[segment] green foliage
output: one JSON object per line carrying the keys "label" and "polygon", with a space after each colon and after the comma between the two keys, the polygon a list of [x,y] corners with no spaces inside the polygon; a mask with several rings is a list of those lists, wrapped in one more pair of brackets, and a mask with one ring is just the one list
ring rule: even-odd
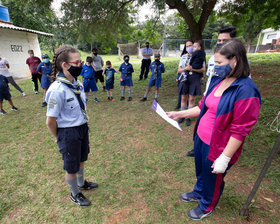
{"label": "green foliage", "polygon": [[14,25],[27,28],[46,32],[49,32],[53,29],[52,24],[55,19],[55,15],[53,11],[50,9],[51,3],[52,1],[48,0],[44,1],[36,0],[20,1],[22,0],[2,0],[2,4],[10,9],[9,10],[10,17]]}
{"label": "green foliage", "polygon": [[234,1],[229,1],[223,4],[219,12],[221,16],[225,17],[230,23],[236,27],[238,32],[240,36],[243,36],[249,46],[255,37],[256,38],[258,33],[263,29],[271,27],[278,29],[280,22],[280,17],[279,13],[280,7],[280,0],[250,0],[246,1],[240,0],[236,0]]}

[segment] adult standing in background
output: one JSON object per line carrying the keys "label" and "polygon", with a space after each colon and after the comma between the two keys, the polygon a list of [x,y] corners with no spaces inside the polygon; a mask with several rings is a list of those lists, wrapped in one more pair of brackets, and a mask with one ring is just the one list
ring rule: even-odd
{"label": "adult standing in background", "polygon": [[98,52],[97,48],[93,48],[92,51],[93,66],[96,68],[95,75],[96,84],[97,83],[99,79],[103,87],[103,91],[105,92],[106,91],[105,89],[104,78],[102,74],[103,74],[103,70],[104,62],[101,56],[98,55]]}
{"label": "adult standing in background", "polygon": [[150,43],[148,42],[146,42],[145,46],[146,47],[141,50],[141,53],[143,57],[141,67],[141,72],[139,77],[139,81],[143,79],[143,75],[144,75],[144,79],[147,79],[148,77],[149,69],[151,62],[151,56],[153,56],[153,50],[154,49],[150,48]]}
{"label": "adult standing in background", "polygon": [[26,95],[21,88],[17,85],[8,69],[10,68],[9,62],[4,58],[3,59],[0,55],[0,74],[1,74],[7,78],[8,82],[14,86],[23,96],[27,96]]}
{"label": "adult standing in background", "polygon": [[[234,26],[226,26],[221,28],[220,28],[217,41],[217,47],[221,46],[223,44],[227,41],[235,38],[236,36],[236,30]],[[206,87],[205,91],[203,95],[205,95],[206,94],[211,81],[211,78],[217,74],[215,73],[214,72],[214,65],[215,67],[214,55],[209,59],[208,64],[208,66],[206,74],[208,77],[207,84],[206,82]]]}
{"label": "adult standing in background", "polygon": [[38,66],[41,62],[40,58],[34,56],[34,51],[32,50],[28,50],[29,58],[27,58],[26,63],[29,67],[31,74],[32,81],[33,83],[33,87],[36,95],[37,93],[38,95],[38,79],[41,84],[41,77],[43,76],[36,71]]}

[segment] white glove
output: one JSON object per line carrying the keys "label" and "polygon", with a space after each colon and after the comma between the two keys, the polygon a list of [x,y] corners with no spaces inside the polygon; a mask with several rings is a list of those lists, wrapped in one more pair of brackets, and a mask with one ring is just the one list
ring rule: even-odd
{"label": "white glove", "polygon": [[226,156],[222,153],[215,161],[214,167],[213,171],[219,173],[224,173],[226,170],[228,166],[228,164],[231,159],[231,158]]}

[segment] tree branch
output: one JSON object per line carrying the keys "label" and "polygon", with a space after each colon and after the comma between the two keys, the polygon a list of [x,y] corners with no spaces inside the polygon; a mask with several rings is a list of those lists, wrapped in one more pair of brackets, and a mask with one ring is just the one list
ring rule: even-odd
{"label": "tree branch", "polygon": [[205,24],[206,26],[207,21],[213,10],[216,4],[217,0],[204,0],[204,3],[202,7],[202,12],[200,18],[198,22],[198,24],[201,30],[204,30]]}

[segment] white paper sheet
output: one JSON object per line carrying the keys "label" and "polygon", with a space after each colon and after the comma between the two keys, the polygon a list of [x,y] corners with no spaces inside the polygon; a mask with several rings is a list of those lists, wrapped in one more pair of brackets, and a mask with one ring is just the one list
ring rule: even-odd
{"label": "white paper sheet", "polygon": [[152,107],[155,112],[157,113],[165,120],[173,126],[181,131],[183,131],[178,122],[170,118],[166,115],[166,113],[158,103],[154,100]]}

